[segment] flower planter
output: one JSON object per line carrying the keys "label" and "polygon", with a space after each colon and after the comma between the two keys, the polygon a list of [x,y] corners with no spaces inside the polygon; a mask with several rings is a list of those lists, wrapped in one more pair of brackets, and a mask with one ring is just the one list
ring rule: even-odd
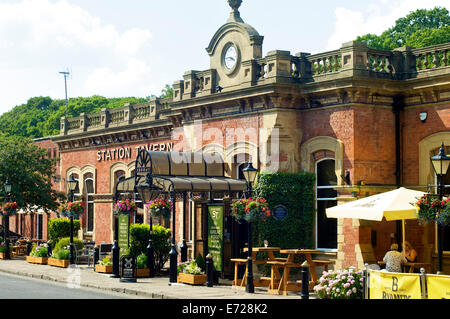
{"label": "flower planter", "polygon": [[61,259],[52,258],[48,258],[47,264],[51,266],[59,267],[64,268],[68,268],[69,264],[69,260]]}
{"label": "flower planter", "polygon": [[183,273],[179,273],[177,280],[180,283],[184,283],[194,285],[201,285],[206,283],[206,274],[196,275]]}
{"label": "flower planter", "polygon": [[146,268],[141,268],[140,270],[138,267],[135,271],[135,276],[138,278],[142,278],[149,277],[150,275],[150,269]]}
{"label": "flower planter", "polygon": [[113,266],[111,265],[102,265],[99,264],[95,265],[95,272],[111,274],[113,271]]}
{"label": "flower planter", "polygon": [[[0,259],[6,259],[6,253],[0,253]],[[13,259],[14,255],[12,251],[10,251],[10,258]]]}
{"label": "flower planter", "polygon": [[28,263],[41,264],[46,265],[48,261],[48,258],[46,257],[40,257],[28,256],[27,255],[26,260]]}

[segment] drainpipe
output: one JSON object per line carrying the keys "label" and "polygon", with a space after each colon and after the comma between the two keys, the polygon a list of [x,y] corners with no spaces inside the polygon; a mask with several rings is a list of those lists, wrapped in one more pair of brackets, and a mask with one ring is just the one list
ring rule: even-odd
{"label": "drainpipe", "polygon": [[[395,173],[396,179],[396,184],[397,188],[401,187],[402,178],[401,177],[401,143],[402,139],[401,132],[401,127],[400,118],[401,112],[404,108],[404,97],[400,95],[401,96],[395,96],[393,100],[393,111],[395,118],[395,142],[396,164],[396,169]],[[397,243],[400,243],[401,239],[402,225],[402,221],[397,221],[396,228],[396,235]]]}

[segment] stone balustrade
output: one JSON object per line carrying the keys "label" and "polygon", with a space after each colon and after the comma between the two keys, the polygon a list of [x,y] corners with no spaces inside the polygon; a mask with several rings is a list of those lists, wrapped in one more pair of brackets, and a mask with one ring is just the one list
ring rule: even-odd
{"label": "stone balustrade", "polygon": [[[340,49],[312,55],[304,52],[291,55],[289,51],[283,51],[277,50],[268,52],[265,57],[248,61],[242,61],[243,79],[240,88],[253,87],[264,84],[277,83],[299,85],[306,83],[315,83],[319,84],[323,81],[335,80],[354,76],[395,80],[403,80],[431,76],[430,72],[436,72],[436,75],[447,72],[450,65],[449,51],[450,43],[417,49],[408,47],[399,48],[392,51],[372,49],[367,47],[365,43],[352,41],[343,44]],[[174,94],[173,98],[162,100],[156,98],[148,102],[139,104],[128,104],[121,108],[111,110],[103,109],[100,113],[87,115],[83,114],[75,118],[61,118],[61,135],[83,132],[160,119],[161,113],[170,114],[171,104],[192,99],[216,94],[222,91],[215,69],[201,71],[189,71],[184,74],[183,80],[177,81],[173,84]]]}

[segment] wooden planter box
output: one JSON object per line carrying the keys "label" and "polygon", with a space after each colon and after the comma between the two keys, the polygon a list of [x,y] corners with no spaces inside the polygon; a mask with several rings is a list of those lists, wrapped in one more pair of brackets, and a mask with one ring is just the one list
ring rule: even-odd
{"label": "wooden planter box", "polygon": [[102,265],[99,264],[95,265],[95,272],[111,274],[113,271],[113,266],[111,265]]}
{"label": "wooden planter box", "polygon": [[138,278],[142,278],[149,277],[150,275],[150,269],[146,268],[138,268],[136,269],[135,270],[135,276]]}
{"label": "wooden planter box", "polygon": [[[7,253],[0,253],[0,259],[7,259],[5,258],[6,254]],[[11,259],[13,259],[14,255],[12,251],[10,251],[10,255],[9,253]]]}
{"label": "wooden planter box", "polygon": [[177,278],[177,281],[180,283],[184,283],[194,285],[201,285],[206,283],[206,274],[198,275],[189,274],[183,273],[180,272]]}
{"label": "wooden planter box", "polygon": [[48,261],[48,258],[46,257],[39,257],[27,256],[26,259],[27,262],[37,264],[41,264],[46,265]]}
{"label": "wooden planter box", "polygon": [[64,268],[68,268],[69,264],[69,260],[65,260],[53,258],[48,258],[47,264],[53,266]]}

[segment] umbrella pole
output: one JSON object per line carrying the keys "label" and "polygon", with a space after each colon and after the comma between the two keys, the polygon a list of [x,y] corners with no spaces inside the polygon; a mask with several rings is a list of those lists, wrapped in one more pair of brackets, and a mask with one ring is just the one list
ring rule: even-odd
{"label": "umbrella pole", "polygon": [[405,219],[402,219],[402,239],[403,237],[402,246],[402,252],[405,253]]}

